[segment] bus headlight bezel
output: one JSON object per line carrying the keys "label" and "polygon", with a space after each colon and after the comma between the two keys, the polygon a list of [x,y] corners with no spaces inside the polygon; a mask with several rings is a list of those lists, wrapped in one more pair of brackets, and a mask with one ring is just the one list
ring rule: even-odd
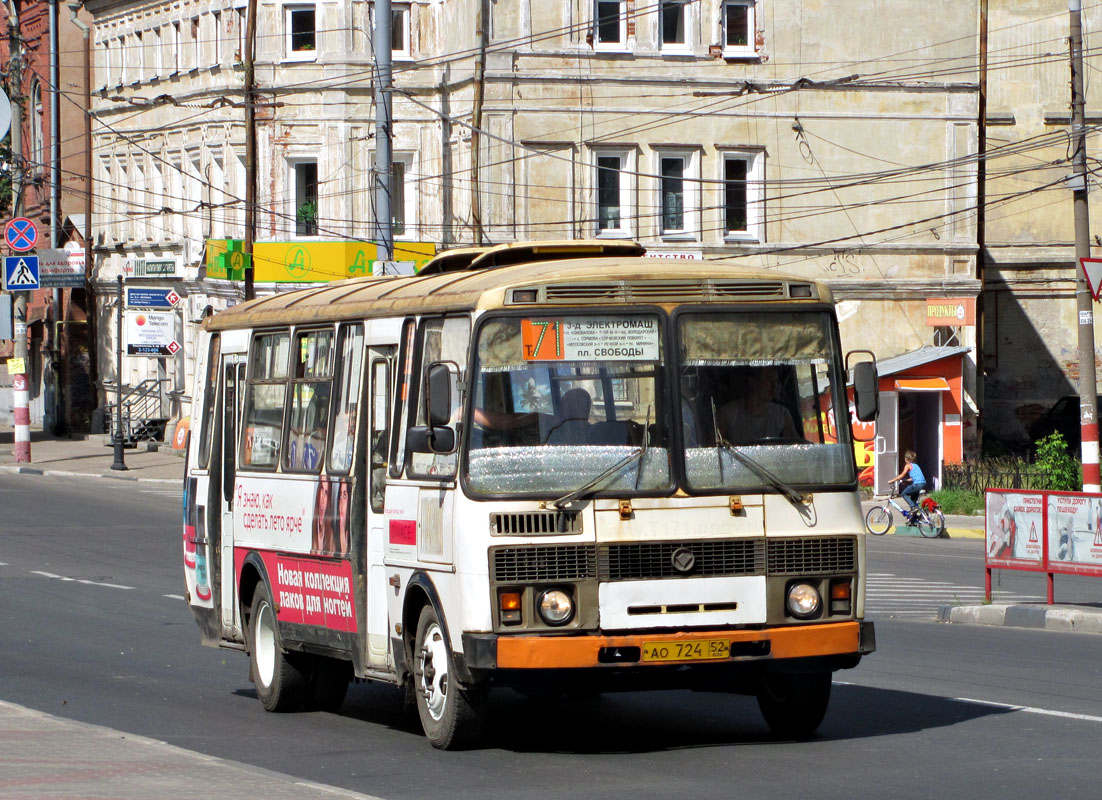
{"label": "bus headlight bezel", "polygon": [[547,625],[553,627],[559,627],[569,624],[574,618],[576,610],[572,592],[565,588],[555,587],[540,592],[536,602],[536,606],[540,619]]}
{"label": "bus headlight bezel", "polygon": [[823,606],[822,597],[818,587],[813,583],[801,580],[790,583],[785,592],[785,600],[786,610],[789,615],[797,619],[804,620],[817,618],[821,614]]}

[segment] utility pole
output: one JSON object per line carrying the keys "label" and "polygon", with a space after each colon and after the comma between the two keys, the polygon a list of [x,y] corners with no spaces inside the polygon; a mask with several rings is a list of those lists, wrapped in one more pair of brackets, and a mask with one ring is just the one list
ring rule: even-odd
{"label": "utility pole", "polygon": [[[16,0],[9,0],[9,86],[11,93],[11,133],[13,208],[13,217],[22,216],[23,200],[24,166],[22,138],[22,56],[23,52],[18,11]],[[14,442],[13,453],[17,463],[29,463],[31,459],[29,392],[27,372],[24,366],[24,372],[11,376],[13,380]],[[28,360],[27,325],[27,292],[14,292],[13,311],[14,357],[26,365]]]}
{"label": "utility pole", "polygon": [[378,259],[387,262],[394,260],[394,249],[391,204],[392,146],[392,0],[376,0],[374,7],[373,46],[375,62],[375,103],[376,107],[375,164],[375,212],[376,242]]}
{"label": "utility pole", "polygon": [[[59,120],[60,111],[59,36],[58,0],[49,0],[50,70],[50,221],[51,249],[59,249],[61,233],[60,129]],[[64,353],[60,340],[62,332],[66,327],[62,318],[63,313],[62,290],[55,287],[52,291],[52,308],[53,330],[50,340],[52,368],[54,387],[53,429],[55,434],[64,434],[68,432],[68,424],[63,415],[65,384],[63,377],[67,373],[62,364]]]}
{"label": "utility pole", "polygon": [[1073,192],[1076,268],[1076,296],[1078,316],[1078,339],[1081,448],[1084,492],[1100,492],[1099,437],[1094,337],[1093,304],[1082,259],[1090,257],[1088,191],[1088,175],[1086,145],[1081,9],[1081,0],[1068,0],[1070,23],[1069,41],[1072,97],[1071,129],[1074,173],[1072,180]]}
{"label": "utility pole", "polygon": [[474,243],[480,245],[485,242],[480,197],[480,135],[482,127],[485,75],[485,64],[488,41],[485,19],[485,0],[478,0],[475,25],[478,50],[475,60],[471,138],[471,201]]}
{"label": "utility pole", "polygon": [[243,56],[245,76],[244,85],[245,92],[246,178],[245,227],[243,250],[245,256],[244,273],[244,292],[245,300],[255,299],[253,257],[256,223],[257,175],[256,109],[255,52],[257,0],[249,0],[246,15],[246,31]]}

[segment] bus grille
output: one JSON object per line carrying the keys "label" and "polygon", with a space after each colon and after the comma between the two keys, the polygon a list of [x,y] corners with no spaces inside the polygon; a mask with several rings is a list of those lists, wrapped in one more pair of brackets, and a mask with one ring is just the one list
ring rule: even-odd
{"label": "bus grille", "polygon": [[[602,579],[612,581],[680,577],[704,577],[728,575],[747,575],[762,574],[764,567],[764,541],[759,539],[676,542],[657,542],[602,545],[598,559],[599,573]],[[685,550],[692,554],[692,567],[683,571],[674,566],[674,553]]]}
{"label": "bus grille", "polygon": [[768,543],[768,571],[770,575],[851,572],[856,569],[856,539],[852,537],[811,537],[807,538],[784,538],[770,539]]}
{"label": "bus grille", "polygon": [[[594,579],[617,581],[691,577],[843,573],[856,571],[856,539],[852,537],[806,537],[802,538],[711,540],[609,544],[526,546],[492,548],[492,580],[500,584],[531,583]],[[692,566],[683,572],[674,565],[674,553],[682,548],[692,554]],[[686,561],[682,552],[677,560],[684,565]]]}
{"label": "bus grille", "polygon": [[493,580],[498,583],[526,583],[565,580],[579,580],[595,578],[597,574],[596,563],[596,549],[594,545],[553,545],[548,546],[496,548],[492,552]]}
{"label": "bus grille", "polygon": [[580,533],[582,529],[580,513],[574,512],[549,511],[540,511],[536,512],[506,513],[491,513],[490,518],[491,535],[523,535],[546,534]]}

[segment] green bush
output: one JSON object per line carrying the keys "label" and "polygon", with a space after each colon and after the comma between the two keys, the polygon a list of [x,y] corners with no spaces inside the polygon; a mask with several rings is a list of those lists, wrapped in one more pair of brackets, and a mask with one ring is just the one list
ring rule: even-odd
{"label": "green bush", "polygon": [[1071,456],[1065,439],[1059,432],[1055,432],[1038,441],[1035,465],[1046,483],[1045,489],[1056,491],[1081,491],[1081,469],[1078,461]]}
{"label": "green bush", "polygon": [[983,495],[960,489],[949,489],[931,492],[930,496],[940,505],[945,514],[969,515],[982,513],[985,503]]}

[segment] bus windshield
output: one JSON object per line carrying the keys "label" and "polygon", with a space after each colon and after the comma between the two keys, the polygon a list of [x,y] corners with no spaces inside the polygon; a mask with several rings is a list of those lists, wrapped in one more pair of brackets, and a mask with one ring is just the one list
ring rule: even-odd
{"label": "bus windshield", "polygon": [[780,486],[848,485],[855,480],[855,464],[847,424],[840,436],[834,421],[838,413],[847,421],[846,396],[829,314],[821,311],[775,313],[727,310],[677,315],[675,348],[666,347],[660,315],[639,313],[491,319],[481,326],[477,339],[468,456],[468,485],[475,493],[499,495],[545,495],[632,494],[672,493],[679,472],[687,492],[698,494],[737,491],[777,491]]}
{"label": "bus windshield", "polygon": [[848,423],[839,430],[835,419],[848,420],[845,389],[831,331],[830,317],[824,312],[777,313],[750,312],[685,314],[677,317],[678,363],[686,480],[690,491],[769,490],[771,476],[782,483],[804,486],[850,484],[856,476]]}
{"label": "bus windshield", "polygon": [[660,493],[671,489],[669,410],[664,392],[662,367],[665,348],[658,314],[590,315],[495,319],[481,326],[477,342],[467,481],[474,492],[493,494],[567,494],[592,481],[591,492]]}

